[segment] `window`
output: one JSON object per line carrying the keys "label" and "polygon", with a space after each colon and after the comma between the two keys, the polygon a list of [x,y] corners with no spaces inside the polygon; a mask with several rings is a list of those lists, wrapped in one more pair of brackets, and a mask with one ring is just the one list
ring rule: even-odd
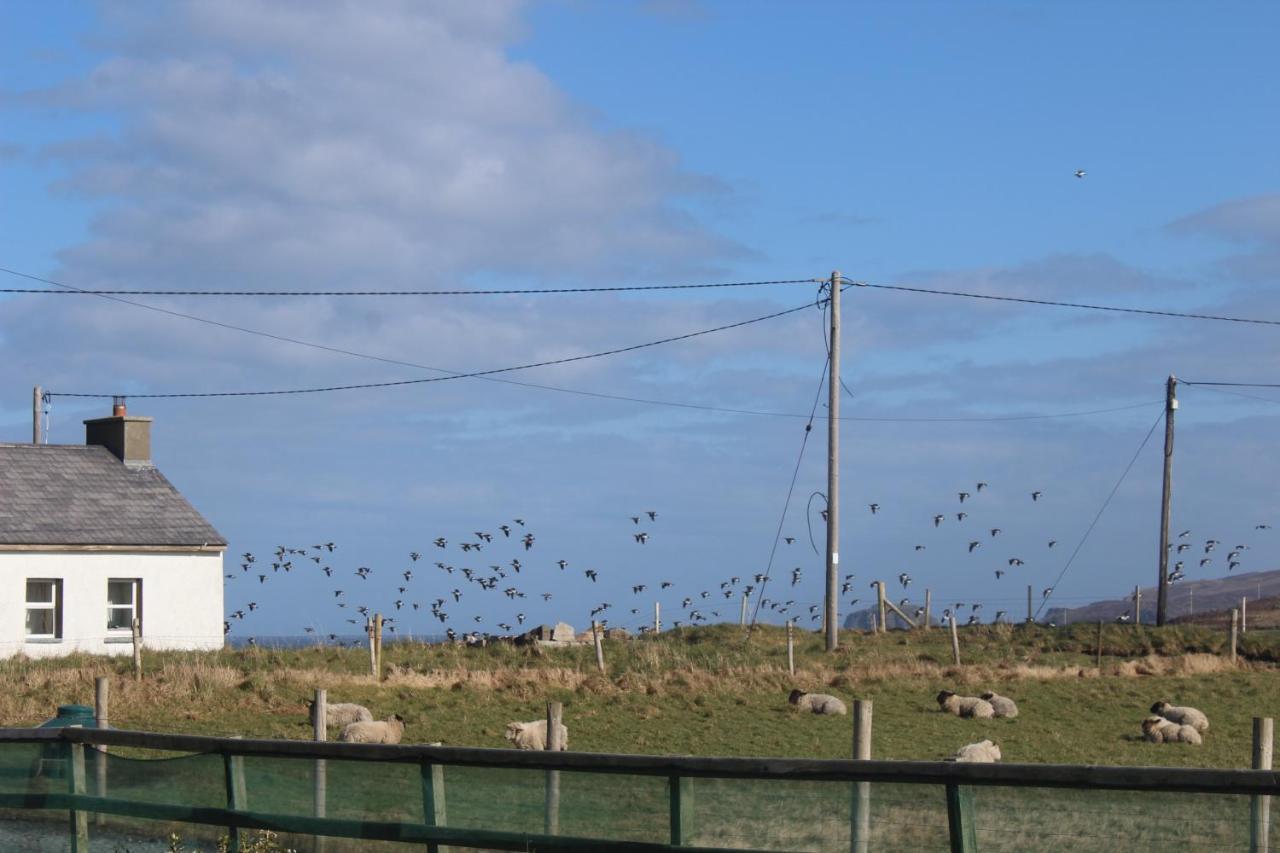
{"label": "window", "polygon": [[58,579],[28,579],[26,583],[26,635],[28,639],[41,640],[53,640],[60,639],[62,634],[62,581]]}
{"label": "window", "polygon": [[107,631],[131,632],[132,622],[136,618],[140,619],[140,597],[141,581],[137,579],[108,579]]}

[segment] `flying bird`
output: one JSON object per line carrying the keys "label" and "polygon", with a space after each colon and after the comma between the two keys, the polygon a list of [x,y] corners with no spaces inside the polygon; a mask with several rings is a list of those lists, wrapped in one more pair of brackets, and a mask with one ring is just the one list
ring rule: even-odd
{"label": "flying bird", "polygon": [[1042,494],[1042,491],[1032,491],[1031,495],[1033,502],[1038,501]]}
{"label": "flying bird", "polygon": [[1087,175],[1086,170],[1082,169],[1078,169],[1074,171],[1074,176],[1078,179],[1082,179]]}

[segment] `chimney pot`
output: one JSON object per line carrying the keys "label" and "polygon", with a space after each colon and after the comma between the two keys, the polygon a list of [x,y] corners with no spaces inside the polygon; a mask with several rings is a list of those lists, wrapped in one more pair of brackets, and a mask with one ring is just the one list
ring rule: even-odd
{"label": "chimney pot", "polygon": [[112,417],[123,417],[127,415],[126,404],[126,398],[123,396],[113,396],[112,413]]}

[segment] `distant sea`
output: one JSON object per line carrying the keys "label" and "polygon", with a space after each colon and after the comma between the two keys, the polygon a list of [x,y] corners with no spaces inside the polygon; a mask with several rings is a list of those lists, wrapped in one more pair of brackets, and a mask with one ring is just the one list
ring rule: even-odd
{"label": "distant sea", "polygon": [[[331,639],[329,634],[317,634],[256,636],[229,635],[226,639],[229,647],[238,649],[250,646],[272,649],[293,649],[313,647],[334,647],[367,646],[368,638],[366,634],[338,634]],[[448,638],[443,634],[434,634],[394,635],[384,633],[383,641],[384,645],[409,642],[435,644],[447,642]]]}

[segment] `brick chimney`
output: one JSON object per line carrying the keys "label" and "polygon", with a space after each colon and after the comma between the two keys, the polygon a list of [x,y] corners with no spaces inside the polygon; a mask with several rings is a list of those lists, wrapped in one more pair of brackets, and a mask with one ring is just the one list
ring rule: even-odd
{"label": "brick chimney", "polygon": [[124,398],[119,396],[113,400],[112,416],[84,421],[86,429],[86,444],[104,446],[128,467],[152,467],[150,440],[152,417],[128,416]]}

